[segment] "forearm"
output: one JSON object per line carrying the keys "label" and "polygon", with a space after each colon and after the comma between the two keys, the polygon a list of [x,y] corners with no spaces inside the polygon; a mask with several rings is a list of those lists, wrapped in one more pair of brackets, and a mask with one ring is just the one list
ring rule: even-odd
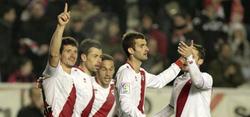
{"label": "forearm", "polygon": [[62,38],[64,30],[65,27],[63,26],[57,25],[56,29],[51,39],[49,51],[49,64],[54,67],[57,66],[59,59],[60,53],[60,49],[62,41]]}
{"label": "forearm", "polygon": [[165,70],[161,73],[160,74],[155,76],[156,75],[151,74],[147,75],[150,76],[147,78],[149,78],[147,83],[147,87],[161,88],[165,86],[167,84],[174,80],[179,73],[180,72],[180,68],[178,64],[174,63],[169,67],[169,68]]}
{"label": "forearm", "polygon": [[63,26],[57,25],[55,32],[54,31],[53,35],[51,39],[50,46],[49,51],[50,49],[50,55],[53,56],[58,56],[60,53],[60,49],[62,41],[62,38],[64,30],[65,27]]}
{"label": "forearm", "polygon": [[196,87],[201,88],[204,84],[205,81],[204,80],[202,77],[202,74],[199,68],[195,62],[195,60],[194,60],[192,55],[191,54],[188,58],[187,56],[187,61],[189,72],[190,73],[192,82]]}

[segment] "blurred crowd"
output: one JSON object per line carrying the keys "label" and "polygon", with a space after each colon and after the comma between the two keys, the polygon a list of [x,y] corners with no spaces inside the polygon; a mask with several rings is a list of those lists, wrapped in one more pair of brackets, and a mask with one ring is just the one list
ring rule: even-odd
{"label": "blurred crowd", "polygon": [[[67,0],[70,7],[71,17],[69,25],[66,27],[65,36],[72,36],[80,42],[85,39],[94,39],[101,42],[105,53],[112,55],[115,59],[117,68],[126,61],[125,55],[121,50],[121,37],[126,31],[135,30],[147,35],[149,50],[149,59],[142,65],[146,70],[152,73],[158,73],[179,57],[177,50],[179,41],[189,41],[194,40],[194,42],[203,45],[206,50],[206,54],[205,65],[201,66],[203,71],[208,71],[213,77],[215,87],[237,87],[250,80],[250,49],[249,45],[250,37],[250,11],[250,0]],[[65,0],[0,0],[0,82],[34,82],[41,74],[45,67],[47,59],[48,53],[49,42],[56,24],[57,16],[64,7]]]}

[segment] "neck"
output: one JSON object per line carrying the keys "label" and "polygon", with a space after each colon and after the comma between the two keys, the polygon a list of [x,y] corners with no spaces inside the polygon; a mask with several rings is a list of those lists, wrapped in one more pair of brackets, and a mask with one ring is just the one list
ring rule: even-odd
{"label": "neck", "polygon": [[86,66],[82,61],[78,67],[85,73],[91,76],[91,73],[87,68]]}
{"label": "neck", "polygon": [[142,63],[143,62],[133,57],[129,57],[127,61],[128,63],[129,64],[130,64],[132,68],[137,72],[135,73],[139,73],[140,67]]}
{"label": "neck", "polygon": [[71,73],[71,68],[73,67],[70,67],[64,64],[61,64],[62,67],[65,72],[69,74]]}
{"label": "neck", "polygon": [[108,85],[101,83],[101,81],[100,81],[98,76],[96,76],[96,79],[95,79],[98,84],[103,88],[108,88],[110,86]]}

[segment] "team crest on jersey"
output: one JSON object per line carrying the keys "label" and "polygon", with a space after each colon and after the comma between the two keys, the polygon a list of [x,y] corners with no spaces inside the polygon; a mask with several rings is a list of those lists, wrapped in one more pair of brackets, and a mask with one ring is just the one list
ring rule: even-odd
{"label": "team crest on jersey", "polygon": [[122,88],[121,92],[122,94],[126,94],[130,93],[130,84],[128,83],[122,83],[121,86],[121,90]]}

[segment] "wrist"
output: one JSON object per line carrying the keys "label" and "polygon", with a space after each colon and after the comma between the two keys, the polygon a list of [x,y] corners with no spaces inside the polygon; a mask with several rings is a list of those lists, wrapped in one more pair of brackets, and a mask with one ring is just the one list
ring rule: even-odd
{"label": "wrist", "polygon": [[181,60],[181,58],[179,58],[179,59],[175,61],[175,64],[180,67],[180,68],[184,66],[183,64],[184,64]]}
{"label": "wrist", "polygon": [[64,28],[65,26],[66,25],[62,25],[58,23],[57,26],[59,28]]}
{"label": "wrist", "polygon": [[186,57],[185,57],[187,61],[189,61],[193,59],[193,55],[192,54],[190,55]]}

